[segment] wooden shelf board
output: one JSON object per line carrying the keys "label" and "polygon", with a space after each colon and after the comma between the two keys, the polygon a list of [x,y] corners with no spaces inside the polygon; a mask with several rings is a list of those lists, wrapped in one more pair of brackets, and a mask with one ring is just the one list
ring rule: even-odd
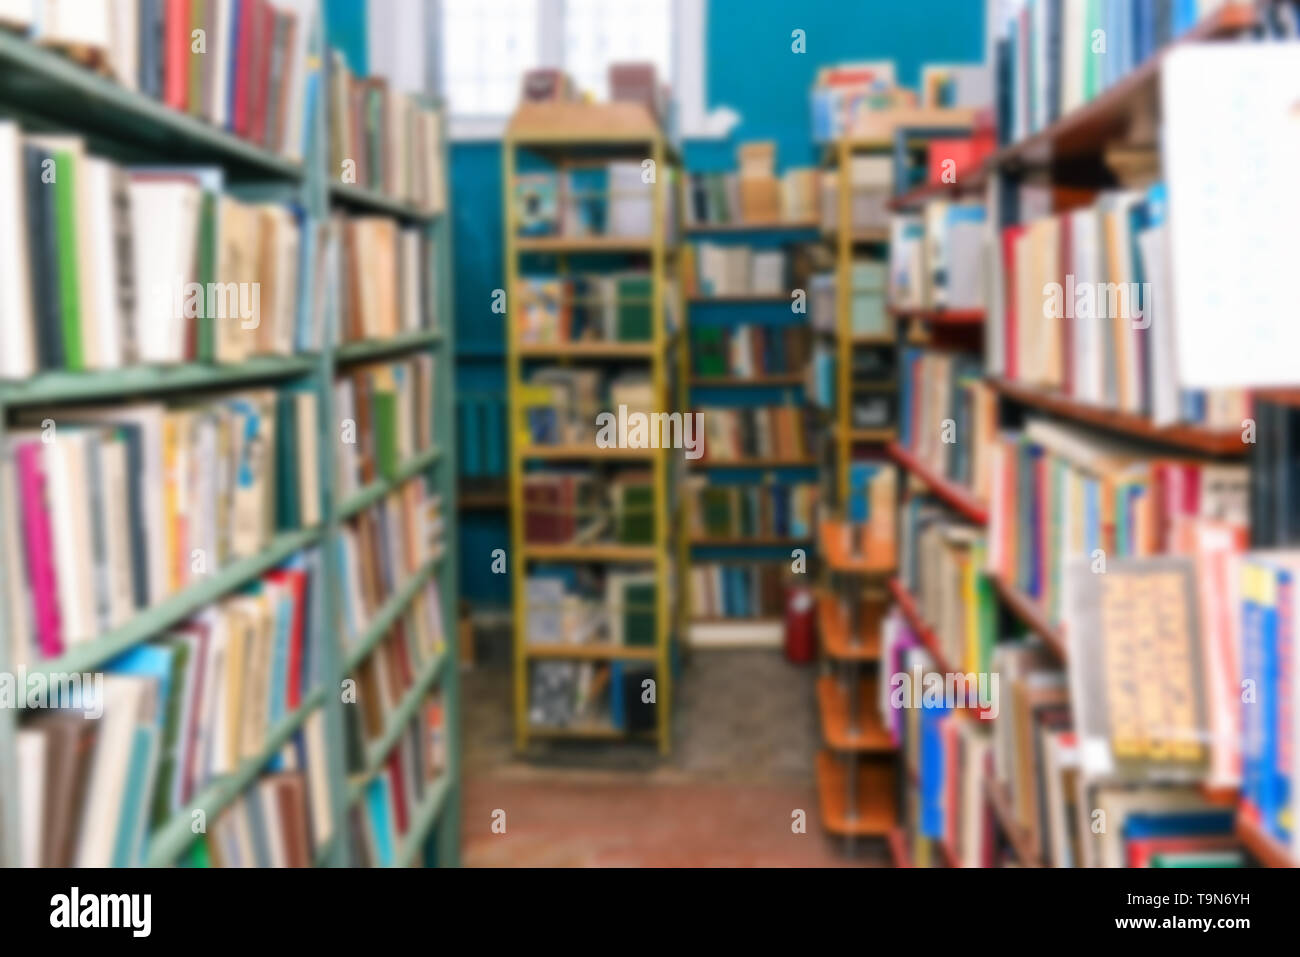
{"label": "wooden shelf board", "polygon": [[956,310],[913,308],[898,308],[891,306],[888,311],[894,318],[926,321],[933,325],[982,325],[987,317],[985,311],[980,309],[964,309]]}
{"label": "wooden shelf board", "polygon": [[988,179],[985,167],[981,166],[952,183],[925,183],[891,199],[889,205],[890,211],[899,212],[913,211],[921,208],[931,200],[940,199],[949,200],[983,190],[986,186]]}
{"label": "wooden shelf board", "polygon": [[660,553],[654,546],[606,544],[576,545],[524,544],[524,556],[526,560],[565,562],[654,563]]}
{"label": "wooden shelf board", "polygon": [[642,103],[630,102],[589,103],[558,101],[522,103],[511,116],[505,134],[507,143],[517,146],[581,146],[645,145],[662,138],[662,130],[650,111]]}
{"label": "wooden shelf board", "polygon": [[849,438],[852,443],[884,443],[893,441],[898,436],[895,428],[877,428],[871,429],[855,428],[849,430]]}
{"label": "wooden shelf board", "polygon": [[823,736],[826,746],[835,751],[852,751],[860,753],[892,753],[895,749],[890,733],[882,722],[878,706],[876,682],[871,678],[853,678],[858,682],[856,730],[850,727],[849,694],[837,677],[826,675],[817,679],[816,692]]}
{"label": "wooden shelf board", "polygon": [[805,231],[815,231],[820,229],[820,219],[810,220],[776,220],[741,222],[720,224],[700,223],[688,224],[683,231],[688,235],[697,234],[702,235],[722,233]]}
{"label": "wooden shelf board", "polygon": [[1004,602],[1022,622],[1043,639],[1051,650],[1064,662],[1068,659],[1068,647],[1063,628],[1054,628],[1038,603],[998,575],[989,575],[990,581]]}
{"label": "wooden shelf board", "polygon": [[812,458],[802,459],[748,459],[720,461],[704,459],[690,461],[690,467],[696,469],[760,469],[783,468],[811,468],[818,466],[818,461]]}
{"label": "wooden shelf board", "polygon": [[897,463],[922,480],[934,495],[943,501],[967,519],[981,525],[988,524],[988,508],[965,488],[939,475],[923,463],[911,452],[903,447],[897,442],[891,442],[886,448],[887,454]]}
{"label": "wooden shelf board", "polygon": [[544,659],[598,660],[628,660],[657,661],[658,651],[655,647],[633,647],[594,643],[592,644],[571,644],[551,645],[525,644],[525,657]]}
{"label": "wooden shelf board", "polygon": [[[1130,118],[1140,102],[1155,94],[1159,78],[1161,61],[1169,48],[1157,53],[1099,95],[1042,130],[1001,149],[990,158],[989,165],[994,168],[1019,163],[1036,163],[1100,153],[1118,137],[1124,134]],[[1215,11],[1169,46],[1231,36],[1254,25],[1257,17],[1251,6],[1242,2],[1232,2]]]}
{"label": "wooden shelf board", "polygon": [[897,813],[895,805],[895,773],[892,764],[884,762],[856,761],[857,782],[855,807],[851,816],[847,795],[848,773],[846,763],[827,750],[821,750],[816,756],[816,777],[822,823],[830,833],[845,837],[888,837],[897,824]]}
{"label": "wooden shelf board", "polygon": [[765,373],[747,377],[731,375],[713,376],[694,375],[689,378],[690,386],[735,388],[742,387],[803,387],[806,377],[804,373]]}
{"label": "wooden shelf board", "polygon": [[522,253],[576,254],[581,253],[651,253],[654,247],[652,239],[648,237],[621,237],[601,236],[579,237],[546,236],[542,237],[519,237],[514,240],[516,251]]}
{"label": "wooden shelf board", "polygon": [[721,548],[767,547],[772,548],[795,548],[804,547],[811,543],[812,537],[779,537],[762,536],[747,538],[721,538],[695,537],[691,538],[689,544],[694,547]]}
{"label": "wooden shelf board", "polygon": [[334,181],[329,183],[329,193],[331,198],[340,204],[355,210],[388,215],[412,222],[428,222],[437,218],[440,214],[431,210],[421,209],[402,199],[391,197],[372,189],[359,185]]}
{"label": "wooden shelf board", "polygon": [[420,453],[410,461],[402,464],[393,476],[378,479],[341,502],[335,511],[340,520],[349,518],[385,497],[389,493],[434,464],[441,456],[441,451],[437,446]]}
{"label": "wooden shelf board", "polygon": [[655,731],[634,733],[616,728],[611,725],[574,725],[563,727],[546,727],[529,725],[527,733],[530,738],[543,739],[578,739],[601,740],[619,740],[640,737],[655,737]]}
{"label": "wooden shelf board", "polygon": [[1250,819],[1249,815],[1239,810],[1236,817],[1235,832],[1237,837],[1250,853],[1265,866],[1271,868],[1292,868],[1300,866],[1300,862],[1290,854],[1289,849],[1275,839],[1260,826]]}
{"label": "wooden shelf board", "polygon": [[881,637],[878,628],[860,635],[861,641],[851,641],[838,597],[825,592],[819,592],[817,599],[818,620],[822,646],[828,656],[838,661],[857,662],[877,661],[880,656]]}
{"label": "wooden shelf board", "polygon": [[1016,854],[1022,866],[1035,868],[1043,866],[1034,851],[1029,834],[1016,823],[1010,798],[996,779],[990,777],[985,779],[985,789],[986,797],[1002,830]]}
{"label": "wooden shelf board", "polygon": [[407,332],[388,339],[368,340],[345,343],[336,348],[335,357],[338,362],[352,362],[389,356],[433,346],[439,344],[443,339],[443,334],[436,330],[423,330],[416,332]]}
{"label": "wooden shelf board", "polygon": [[622,342],[580,341],[557,343],[537,343],[519,344],[516,348],[519,356],[525,358],[545,358],[550,359],[567,357],[597,359],[652,359],[656,353],[654,342]]}
{"label": "wooden shelf board", "polygon": [[998,378],[988,378],[989,385],[1005,397],[1019,403],[1090,425],[1145,441],[1162,443],[1169,446],[1215,456],[1244,456],[1249,449],[1238,432],[1222,432],[1189,425],[1155,426],[1149,418],[1108,408],[1086,404],[1052,393],[1022,386]]}
{"label": "wooden shelf board", "polygon": [[819,528],[819,552],[826,560],[832,571],[845,574],[859,574],[883,577],[892,574],[896,567],[896,547],[893,541],[883,542],[867,541],[864,555],[850,554],[849,549],[850,538],[858,535],[858,529],[846,523],[830,520],[822,522]]}
{"label": "wooden shelf board", "polygon": [[525,460],[552,461],[580,461],[619,460],[652,461],[657,454],[673,450],[628,448],[618,447],[603,448],[596,445],[594,441],[589,445],[528,446],[520,450],[520,456]]}

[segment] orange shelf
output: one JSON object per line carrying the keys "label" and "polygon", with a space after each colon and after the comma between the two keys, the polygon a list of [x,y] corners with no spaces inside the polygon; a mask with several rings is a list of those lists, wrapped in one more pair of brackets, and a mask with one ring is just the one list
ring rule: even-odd
{"label": "orange shelf", "polygon": [[1042,864],[1035,853],[1029,834],[1016,822],[1008,795],[994,778],[986,778],[985,783],[986,797],[1002,830],[1006,836],[1022,866],[1040,868]]}
{"label": "orange shelf", "polygon": [[1163,51],[1159,52],[1092,100],[1074,110],[1046,128],[1000,150],[990,158],[989,165],[994,167],[1019,163],[1037,163],[1098,153],[1126,132],[1135,113],[1155,96],[1159,82],[1160,64],[1167,50],[1177,44],[1229,37],[1255,25],[1256,13],[1248,3],[1233,2],[1216,10]]}
{"label": "orange shelf", "polygon": [[938,474],[922,462],[912,453],[896,442],[891,442],[886,448],[886,452],[893,460],[923,481],[935,495],[970,521],[983,525],[988,523],[988,510],[986,505],[975,497],[970,491]]}
{"label": "orange shelf", "polygon": [[1239,809],[1236,819],[1236,835],[1243,845],[1264,865],[1271,868],[1293,868],[1300,865],[1287,848],[1267,833],[1245,813]]}
{"label": "orange shelf", "polygon": [[851,814],[847,799],[848,766],[831,752],[823,750],[818,753],[816,761],[816,778],[823,826],[831,833],[843,837],[889,837],[897,822],[895,799],[895,773],[891,763],[865,761],[856,763],[856,800]]}
{"label": "orange shelf", "polygon": [[1064,630],[1053,627],[1038,603],[1024,594],[998,575],[990,575],[990,581],[1004,602],[1024,624],[1041,637],[1058,657],[1064,662],[1068,657],[1068,648],[1065,638]]}
{"label": "orange shelf", "polygon": [[893,573],[896,567],[896,549],[893,540],[885,542],[868,541],[865,545],[864,554],[850,554],[849,549],[850,534],[857,536],[858,529],[846,523],[829,520],[822,522],[819,531],[819,549],[832,571],[845,574],[857,574],[883,577]]}
{"label": "orange shelf", "polygon": [[860,753],[892,753],[895,749],[890,733],[883,723],[877,706],[875,678],[858,678],[856,730],[850,725],[849,696],[847,690],[838,678],[829,675],[818,678],[816,691],[824,741],[833,751],[852,751]]}
{"label": "orange shelf", "polygon": [[878,619],[875,627],[865,628],[858,642],[851,641],[845,618],[842,612],[839,600],[833,595],[823,592],[818,595],[818,610],[819,630],[824,651],[832,659],[849,662],[867,662],[879,660],[880,654],[880,634]]}
{"label": "orange shelf", "polygon": [[1223,432],[1189,425],[1155,426],[1149,418],[1108,408],[1082,403],[1054,393],[1015,384],[1002,379],[988,378],[989,385],[1008,399],[1079,422],[1139,439],[1215,456],[1243,456],[1249,451],[1239,432]]}

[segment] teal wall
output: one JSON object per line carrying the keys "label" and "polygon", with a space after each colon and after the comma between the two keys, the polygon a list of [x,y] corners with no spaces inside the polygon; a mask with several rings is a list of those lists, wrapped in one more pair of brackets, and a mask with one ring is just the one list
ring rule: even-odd
{"label": "teal wall", "polygon": [[[705,58],[710,105],[726,104],[742,116],[728,141],[686,143],[686,165],[693,170],[734,169],[737,143],[752,139],[775,139],[780,167],[813,163],[809,93],[820,66],[854,60],[893,59],[900,83],[915,87],[923,62],[979,62],[984,50],[984,0],[710,0]],[[459,393],[504,392],[502,319],[490,312],[491,291],[504,285],[501,197],[501,151],[497,143],[472,143],[452,147],[452,201],[455,207],[454,250]],[[463,594],[473,601],[503,605],[509,602],[508,579],[490,572],[490,550],[509,545],[505,513],[463,513],[461,523],[461,578]],[[806,54],[791,53],[791,32],[798,27],[806,32]],[[491,441],[490,437],[462,436],[462,441]],[[340,29],[349,29],[342,11],[337,19]],[[358,56],[365,57],[363,36]]]}

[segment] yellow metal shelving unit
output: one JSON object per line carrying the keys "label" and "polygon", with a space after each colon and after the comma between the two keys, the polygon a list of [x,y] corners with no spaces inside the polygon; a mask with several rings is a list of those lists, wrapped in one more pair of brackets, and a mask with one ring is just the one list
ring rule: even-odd
{"label": "yellow metal shelving unit", "polygon": [[[670,166],[680,165],[675,153],[649,112],[639,104],[532,103],[521,106],[512,117],[504,137],[503,167],[507,318],[510,463],[515,729],[516,750],[525,750],[531,741],[564,738],[629,740],[644,736],[605,725],[577,724],[565,727],[532,727],[528,721],[529,670],[532,660],[614,660],[652,664],[655,671],[655,740],[661,753],[670,751],[672,694],[671,651],[675,630],[672,603],[674,496],[670,494],[672,456],[681,457],[680,450],[604,449],[591,445],[528,449],[518,441],[522,411],[519,393],[527,360],[644,363],[649,366],[654,393],[665,412],[674,408],[670,375],[671,341],[665,326],[669,266],[673,251],[665,232],[665,208],[671,186]],[[568,256],[637,255],[647,258],[651,281],[652,340],[647,343],[569,343],[541,346],[521,343],[511,313],[520,273],[520,255],[555,255],[561,274],[568,272]],[[612,461],[623,463],[645,462],[653,470],[653,544],[526,545],[524,539],[523,478],[530,462],[602,463]],[[634,157],[653,161],[652,232],[648,237],[519,237],[515,204],[517,152],[523,149],[545,157],[561,170],[589,166],[593,154],[599,159]],[[588,645],[530,646],[526,640],[527,607],[525,581],[531,563],[542,562],[653,567],[656,583],[654,648]]]}

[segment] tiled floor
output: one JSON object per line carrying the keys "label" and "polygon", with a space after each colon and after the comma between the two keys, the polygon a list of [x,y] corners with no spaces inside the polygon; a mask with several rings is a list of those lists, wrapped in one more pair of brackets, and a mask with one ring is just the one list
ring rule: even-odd
{"label": "tiled floor", "polygon": [[[462,822],[464,863],[473,866],[832,866],[880,861],[878,853],[850,859],[820,828],[812,767],[819,736],[813,696],[814,668],[788,665],[777,651],[696,651],[679,681],[674,748],[670,757],[662,759],[652,746],[547,742],[522,759],[512,753],[510,672],[502,666],[481,666],[463,677],[466,727],[465,788]],[[795,833],[792,823],[798,810],[806,817],[805,833]],[[505,834],[495,833],[492,824],[505,812]]]}

